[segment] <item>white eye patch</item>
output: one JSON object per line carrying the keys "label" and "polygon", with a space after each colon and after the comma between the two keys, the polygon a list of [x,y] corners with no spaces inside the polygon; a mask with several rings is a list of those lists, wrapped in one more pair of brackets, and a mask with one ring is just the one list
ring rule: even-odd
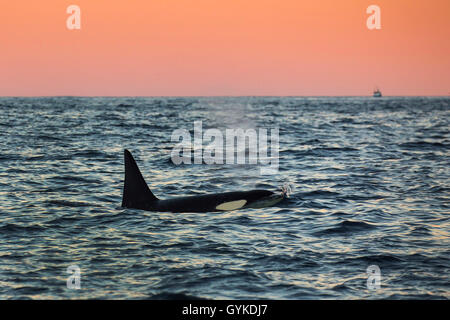
{"label": "white eye patch", "polygon": [[244,206],[247,202],[247,200],[235,200],[237,201],[226,202],[221,204],[216,207],[217,210],[226,211],[235,210],[240,208]]}

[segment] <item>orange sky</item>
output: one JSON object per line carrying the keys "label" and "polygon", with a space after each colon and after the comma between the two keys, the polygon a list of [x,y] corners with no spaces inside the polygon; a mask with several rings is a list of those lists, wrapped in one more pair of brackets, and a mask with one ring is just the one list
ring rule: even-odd
{"label": "orange sky", "polygon": [[[450,0],[309,0],[90,0],[0,0],[0,95],[16,96],[71,95],[151,96],[248,95],[369,95],[377,84],[385,95],[448,95],[450,91]],[[71,31],[66,28],[67,8],[71,3],[81,7],[81,30]],[[368,30],[366,9],[371,3],[381,7],[381,30]]]}

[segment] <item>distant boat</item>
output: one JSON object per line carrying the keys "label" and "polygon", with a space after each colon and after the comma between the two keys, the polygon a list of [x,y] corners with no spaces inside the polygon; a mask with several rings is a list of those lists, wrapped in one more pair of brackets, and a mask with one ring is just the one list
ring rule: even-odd
{"label": "distant boat", "polygon": [[382,97],[382,95],[381,91],[377,88],[376,88],[373,93],[373,97],[379,98],[377,97]]}

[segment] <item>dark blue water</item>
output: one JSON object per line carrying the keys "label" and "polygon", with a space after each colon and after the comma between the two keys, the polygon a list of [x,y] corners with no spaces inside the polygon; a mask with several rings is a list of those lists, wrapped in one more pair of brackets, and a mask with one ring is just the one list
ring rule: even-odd
{"label": "dark blue water", "polygon": [[[450,292],[450,98],[83,98],[62,97],[58,98],[0,98],[0,298],[64,299],[69,298],[170,298],[174,297],[304,299],[450,298]],[[262,176],[256,165],[174,165],[170,159],[172,130],[183,128],[192,131],[195,120],[202,120],[205,128],[280,128],[280,169],[277,175]],[[276,207],[204,214],[188,213],[181,214],[149,212],[121,208],[124,147],[132,151],[152,191],[161,198],[258,188],[276,190],[288,182],[292,188],[291,197]],[[66,288],[67,268],[77,264],[81,270],[81,290]],[[379,290],[368,290],[366,268],[375,264],[382,270]]]}

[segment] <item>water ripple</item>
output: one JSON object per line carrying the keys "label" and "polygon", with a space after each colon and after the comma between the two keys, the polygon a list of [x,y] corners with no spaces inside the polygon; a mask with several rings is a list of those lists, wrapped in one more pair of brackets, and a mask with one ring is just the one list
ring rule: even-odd
{"label": "water ripple", "polygon": [[[377,99],[352,97],[332,98],[303,97],[169,98],[115,98],[44,97],[40,98],[0,98],[0,126],[2,131],[0,162],[0,299],[214,299],[218,298],[239,299],[362,299],[450,299],[450,251],[449,182],[450,110],[448,98],[389,98]],[[280,170],[277,175],[261,176],[258,168],[250,165],[191,165],[175,166],[170,159],[172,131],[181,128],[192,132],[196,120],[202,120],[204,128],[280,128]],[[276,207],[209,214],[144,212],[120,207],[123,178],[123,148],[132,150],[152,190],[161,198],[256,188],[278,190],[288,182],[292,189],[291,197]],[[381,289],[375,293],[367,290],[367,266],[379,265],[382,275]],[[66,289],[67,267],[77,265],[81,268],[82,290]]]}

